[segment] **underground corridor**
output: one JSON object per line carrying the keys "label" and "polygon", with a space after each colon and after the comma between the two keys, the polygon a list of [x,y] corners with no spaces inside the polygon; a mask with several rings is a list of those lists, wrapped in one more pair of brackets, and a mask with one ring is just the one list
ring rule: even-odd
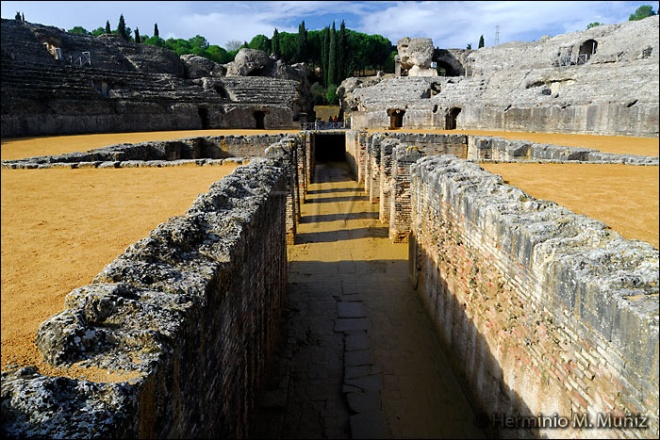
{"label": "underground corridor", "polygon": [[378,220],[378,205],[370,202],[361,184],[355,181],[346,162],[345,138],[343,134],[317,134],[313,142],[315,154],[314,176],[303,204],[295,245],[288,245],[289,272],[287,293],[277,349],[265,387],[258,396],[252,418],[250,438],[486,438],[474,424],[474,416],[466,396],[451,370],[430,322],[408,279],[408,243],[390,243],[387,227]]}

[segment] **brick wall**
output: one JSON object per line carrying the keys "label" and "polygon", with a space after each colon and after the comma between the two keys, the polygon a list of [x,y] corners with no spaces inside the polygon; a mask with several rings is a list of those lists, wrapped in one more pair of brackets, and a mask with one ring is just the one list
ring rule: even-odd
{"label": "brick wall", "polygon": [[[458,160],[451,156],[425,157],[412,166],[411,189],[411,278],[428,312],[450,360],[477,407],[487,418],[484,423],[495,436],[518,438],[543,436],[577,438],[649,438],[658,436],[658,251],[647,243],[626,240],[597,221],[573,213],[553,203],[533,199],[520,190],[503,183],[501,178],[483,171],[478,165]],[[539,416],[555,418],[555,424],[570,423],[565,429],[533,425]],[[629,423],[626,429],[602,426],[606,421]],[[576,429],[585,416],[595,425],[590,429]],[[647,422],[648,428],[630,428],[630,424]],[[506,423],[519,423],[516,429]]]}

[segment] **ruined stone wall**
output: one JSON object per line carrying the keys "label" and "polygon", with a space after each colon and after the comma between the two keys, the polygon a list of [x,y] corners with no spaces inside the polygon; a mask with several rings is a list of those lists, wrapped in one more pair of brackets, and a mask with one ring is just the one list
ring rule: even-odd
{"label": "ruined stone wall", "polygon": [[413,77],[385,78],[372,85],[346,81],[342,85],[342,106],[354,129],[387,127],[390,123],[387,110],[398,109],[405,112],[402,119],[402,128],[476,129],[619,135],[657,137],[659,122],[659,76],[658,15],[643,20],[599,26],[583,31],[542,38],[534,42],[512,42],[462,53],[443,52],[443,64],[449,66],[455,76],[428,78]]}
{"label": "ruined stone wall", "polygon": [[[2,114],[1,121],[3,138],[25,136],[60,134],[237,128],[298,129],[303,118],[312,111],[311,96],[305,75],[288,66],[277,64],[273,77],[225,77],[226,68],[210,61],[199,62],[199,57],[178,57],[174,52],[156,46],[127,42],[118,37],[108,36],[95,37],[71,34],[54,27],[13,20],[2,19]],[[53,57],[47,47],[55,48],[63,56]],[[88,54],[87,62],[77,62],[83,54]]]}
{"label": "ruined stone wall", "polygon": [[503,162],[510,161],[571,161],[643,164],[658,165],[658,157],[640,156],[625,154],[604,153],[597,150],[581,147],[570,147],[548,144],[540,144],[527,141],[515,140],[494,137],[474,136],[467,136],[467,158],[471,160],[491,160]]}
{"label": "ruined stone wall", "polygon": [[[625,240],[602,223],[573,213],[551,202],[537,200],[472,163],[449,156],[424,157],[412,166],[410,264],[411,278],[434,324],[447,356],[473,398],[485,427],[498,436],[594,438],[625,437],[653,438],[658,436],[658,252],[648,243]],[[539,415],[556,420],[545,425],[550,429],[538,428]],[[575,429],[587,416],[594,427]],[[517,423],[515,429],[507,429],[506,417]],[[557,423],[569,423],[568,429],[557,428]]]}
{"label": "ruined stone wall", "polygon": [[72,291],[66,298],[65,311],[46,320],[37,332],[37,346],[48,362],[65,366],[74,363],[126,374],[131,378],[114,383],[95,383],[82,380],[42,376],[32,367],[2,372],[3,437],[15,438],[240,438],[248,434],[248,415],[264,375],[276,340],[287,281],[286,226],[287,202],[292,192],[287,169],[292,167],[284,144],[270,146],[268,155],[276,159],[256,159],[211,186],[208,193],[200,195],[187,212],[160,225],[145,238],[132,245],[99,273],[91,284]]}
{"label": "ruined stone wall", "polygon": [[90,164],[98,166],[108,162],[115,162],[118,167],[120,162],[144,162],[215,159],[264,157],[264,149],[273,144],[278,143],[288,138],[303,142],[302,138],[289,134],[265,134],[261,135],[236,135],[195,137],[177,140],[161,141],[152,141],[133,144],[117,144],[82,152],[75,152],[54,156],[41,156],[22,159],[2,161],[2,166],[10,168],[36,168],[56,164]]}
{"label": "ruined stone wall", "polygon": [[[358,182],[363,182],[365,190],[371,202],[379,204],[379,218],[382,223],[389,224],[392,217],[392,224],[398,224],[403,221],[398,217],[406,210],[396,209],[403,202],[404,194],[408,194],[407,189],[409,172],[406,168],[415,161],[408,160],[412,157],[401,153],[397,156],[393,156],[394,151],[397,146],[403,146],[404,150],[413,145],[418,155],[452,154],[459,158],[466,158],[468,137],[464,135],[455,135],[420,133],[386,132],[369,133],[365,131],[347,131],[346,136],[346,153],[347,161]],[[394,241],[405,241],[406,228],[402,223],[390,232]],[[398,194],[398,199],[393,195]]]}

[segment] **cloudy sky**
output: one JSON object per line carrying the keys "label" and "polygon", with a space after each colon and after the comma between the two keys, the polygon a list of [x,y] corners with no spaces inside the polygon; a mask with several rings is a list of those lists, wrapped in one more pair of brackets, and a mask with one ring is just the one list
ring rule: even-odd
{"label": "cloudy sky", "polygon": [[249,41],[256,35],[261,34],[271,37],[275,28],[282,32],[296,32],[300,23],[304,20],[307,29],[321,29],[335,21],[337,28],[343,19],[347,28],[360,32],[383,35],[394,44],[402,37],[432,37],[435,46],[443,48],[465,48],[469,42],[476,49],[480,35],[484,36],[486,46],[494,45],[498,36],[500,43],[515,41],[534,41],[545,35],[555,36],[564,33],[585,30],[589,23],[613,24],[628,21],[629,15],[642,5],[650,5],[657,13],[659,1],[627,1],[156,1],[1,1],[2,18],[13,19],[17,11],[24,14],[26,21],[55,26],[68,30],[76,26],[81,26],[89,31],[105,26],[107,20],[114,30],[122,14],[127,26],[134,30],[138,28],[141,35],[153,35],[154,24],[158,24],[160,36],[166,39],[170,37],[188,39],[198,35],[205,37],[209,43],[225,47],[230,40]]}

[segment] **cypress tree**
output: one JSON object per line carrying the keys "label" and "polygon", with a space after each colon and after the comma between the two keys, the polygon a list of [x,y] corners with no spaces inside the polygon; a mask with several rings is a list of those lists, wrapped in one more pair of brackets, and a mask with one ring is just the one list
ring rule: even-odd
{"label": "cypress tree", "polygon": [[328,26],[326,26],[323,31],[322,42],[322,50],[321,59],[323,75],[323,83],[326,87],[328,84],[328,69],[329,54],[330,36],[330,30]]}
{"label": "cypress tree", "polygon": [[139,28],[136,27],[135,32],[134,30],[135,37],[135,41],[138,45],[140,43],[140,39]]}
{"label": "cypress tree", "polygon": [[303,20],[299,27],[297,37],[296,58],[295,56],[297,62],[306,62],[308,59],[308,34]]}
{"label": "cypress tree", "polygon": [[344,20],[342,20],[338,37],[337,46],[337,80],[339,84],[348,76],[347,69],[347,35]]}
{"label": "cypress tree", "polygon": [[328,66],[328,86],[337,84],[337,35],[335,24],[333,20],[332,29],[330,35]]}
{"label": "cypress tree", "polygon": [[109,21],[106,21],[105,32],[106,34],[110,34],[112,33]]}
{"label": "cypress tree", "polygon": [[272,39],[271,40],[271,51],[275,56],[275,57],[279,59],[281,55],[280,50],[279,33],[277,28],[275,28]]}
{"label": "cypress tree", "polygon": [[485,36],[481,35],[479,40],[478,47],[479,48],[480,48],[484,47],[485,43],[484,41],[484,37]]}
{"label": "cypress tree", "polygon": [[123,15],[124,14],[120,15],[119,21],[117,29],[117,34],[122,38],[125,40],[128,40],[128,38],[125,21]]}
{"label": "cypress tree", "polygon": [[159,37],[159,31],[157,23],[154,26],[154,35],[155,37]]}

